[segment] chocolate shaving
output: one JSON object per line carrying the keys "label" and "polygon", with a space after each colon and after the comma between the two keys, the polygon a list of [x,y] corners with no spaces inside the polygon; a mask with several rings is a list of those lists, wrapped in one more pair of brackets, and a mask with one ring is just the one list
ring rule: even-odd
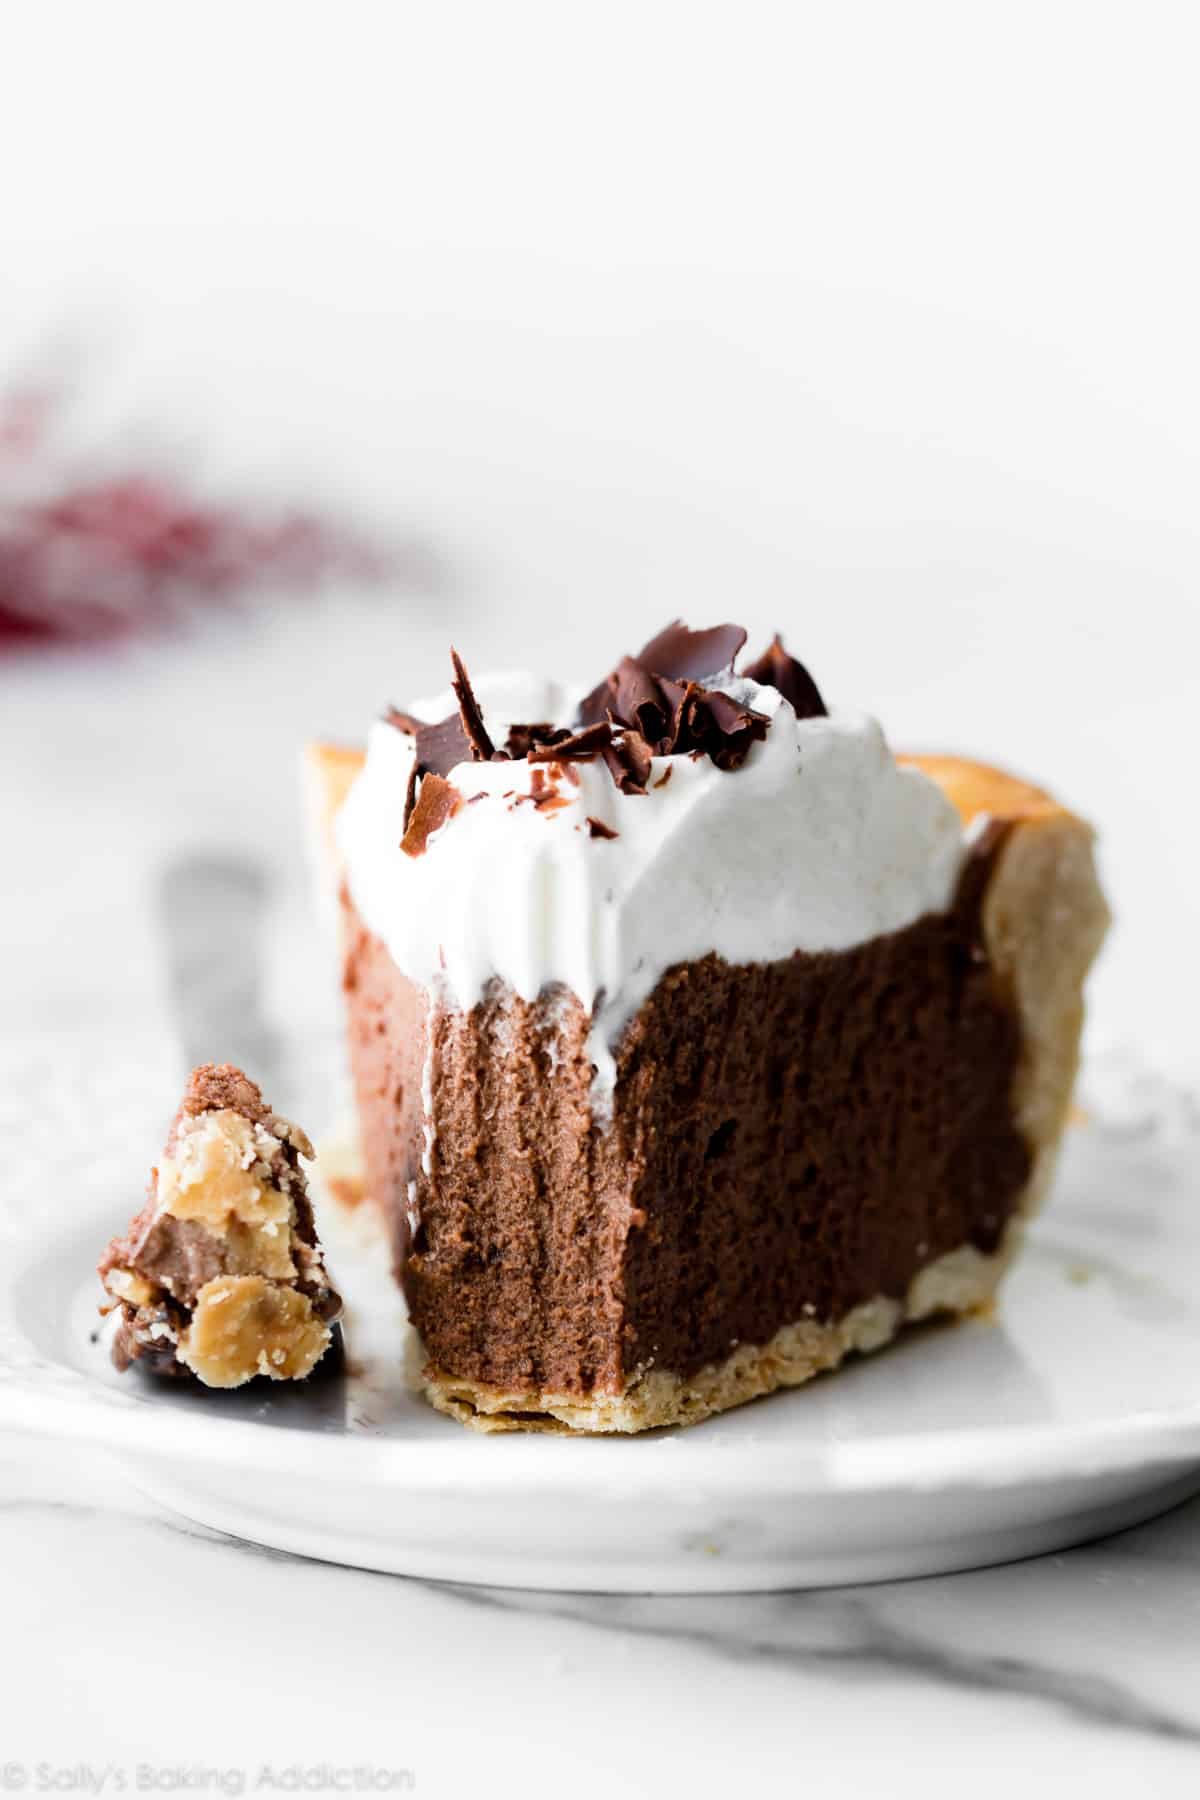
{"label": "chocolate shaving", "polygon": [[615,673],[604,678],[581,702],[578,711],[578,720],[580,728],[607,721],[611,711],[615,711],[617,702],[615,685],[617,677]]}
{"label": "chocolate shaving", "polygon": [[495,747],[486,729],[483,718],[464,666],[456,650],[452,647],[451,658],[454,671],[453,690],[458,700],[463,727],[470,744],[473,758],[480,761],[491,761],[495,755]]}
{"label": "chocolate shaving", "polygon": [[428,846],[428,839],[455,814],[462,804],[462,796],[454,786],[439,775],[431,772],[426,774],[422,780],[415,806],[408,821],[400,847],[407,855],[414,857],[424,854]]}
{"label": "chocolate shaving", "polygon": [[[503,751],[495,748],[460,656],[451,650],[459,714],[430,726],[393,707],[386,716],[399,729],[415,733],[417,756],[405,808],[406,832],[418,801],[415,781],[432,774],[444,777],[465,760],[522,760],[569,769],[569,765],[601,757],[621,792],[645,793],[654,757],[708,757],[723,772],[739,769],[755,743],[766,737],[770,718],[704,682],[730,671],[747,638],[743,628],[730,623],[695,632],[678,619],[649,641],[637,657],[627,657],[582,700],[574,730],[544,722],[514,723],[509,729]],[[803,666],[787,654],[777,634],[766,652],[744,671],[746,678],[776,687],[800,718],[823,716],[826,710],[818,690]],[[536,803],[548,806],[551,797],[534,790]],[[669,780],[669,768],[655,785]]]}
{"label": "chocolate shaving", "polygon": [[766,716],[749,709],[720,691],[693,688],[686,702],[686,729],[677,730],[676,743],[679,748],[692,747],[708,754],[719,769],[732,770],[741,766],[754,742],[765,737],[768,724]]}
{"label": "chocolate shaving", "polygon": [[695,671],[711,675],[729,666],[745,642],[745,632],[738,626],[724,626],[694,633],[678,621],[654,638],[638,658],[624,657],[613,672],[585,698],[579,712],[583,731],[606,720],[626,735],[624,748],[615,743],[602,753],[622,792],[644,791],[649,755],[707,754],[723,771],[739,768],[754,743],[766,735],[769,719],[717,690],[704,687]]}
{"label": "chocolate shaving", "polygon": [[560,772],[556,767],[549,770],[543,767],[536,767],[532,773],[529,791],[507,793],[504,797],[511,800],[513,807],[531,802],[538,811],[549,812],[560,809],[570,804],[570,800],[559,789]]}
{"label": "chocolate shaving", "polygon": [[653,749],[639,733],[632,730],[625,730],[613,736],[611,743],[602,751],[603,758],[619,790],[627,794],[645,794],[647,781],[652,767]]}
{"label": "chocolate shaving", "polygon": [[432,724],[421,724],[416,733],[416,766],[418,774],[425,775],[430,773],[445,776],[459,764],[473,760],[472,749],[460,716],[456,714]]}
{"label": "chocolate shaving", "polygon": [[633,658],[624,657],[613,672],[586,697],[579,710],[582,726],[609,721],[636,729],[650,742],[658,742],[668,730],[673,703],[665,697],[659,680]]}
{"label": "chocolate shaving", "polygon": [[[627,726],[627,734],[641,739],[653,756],[667,756],[695,753],[709,756],[719,768],[728,770],[740,767],[753,743],[766,736],[768,718],[717,690],[707,689],[692,681],[682,682],[660,677],[655,683],[656,701],[652,702],[639,683],[642,696],[636,707],[636,722],[614,708],[610,715],[615,724]],[[630,688],[618,671],[615,699],[620,708]]]}
{"label": "chocolate shaving", "polygon": [[746,641],[746,631],[741,626],[726,624],[695,632],[679,620],[675,620],[649,642],[634,660],[646,669],[676,681],[701,682],[732,668]]}
{"label": "chocolate shaving", "polygon": [[613,840],[619,836],[617,831],[604,822],[588,814],[586,820],[590,836],[595,839]]}
{"label": "chocolate shaving", "polygon": [[631,658],[623,658],[615,674],[616,704],[612,710],[616,717],[637,728],[645,739],[652,743],[660,741],[669,730],[674,704],[664,687],[647,668]]}
{"label": "chocolate shaving", "polygon": [[745,667],[742,673],[749,680],[775,688],[792,707],[798,719],[804,719],[827,716],[827,710],[817,686],[805,667],[785,650],[780,635],[776,633],[770,645],[763,654]]}
{"label": "chocolate shaving", "polygon": [[505,745],[505,750],[510,759],[525,760],[535,748],[551,746],[573,736],[568,729],[554,726],[548,722],[541,723],[515,724],[510,728]]}
{"label": "chocolate shaving", "polygon": [[541,743],[527,752],[527,759],[533,763],[557,763],[591,758],[608,747],[612,740],[613,728],[605,719],[590,725],[575,733],[563,732],[556,735],[553,741]]}
{"label": "chocolate shaving", "polygon": [[437,722],[424,722],[399,709],[391,708],[385,716],[388,723],[415,736],[415,759],[407,790],[403,820],[406,834],[413,817],[417,796],[417,781],[430,775],[445,777],[456,767],[467,761],[491,760],[496,755],[464,667],[456,651],[452,649],[451,654],[455,675],[453,686],[459,702],[459,712]]}
{"label": "chocolate shaving", "polygon": [[569,799],[559,791],[560,771],[557,767],[546,768],[538,766],[532,770],[529,794],[518,796],[518,800],[531,799],[538,811],[554,811],[570,804]]}

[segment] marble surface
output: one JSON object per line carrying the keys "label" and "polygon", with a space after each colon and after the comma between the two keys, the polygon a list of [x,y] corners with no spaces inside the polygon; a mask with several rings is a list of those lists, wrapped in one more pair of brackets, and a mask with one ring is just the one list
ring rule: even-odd
{"label": "marble surface", "polygon": [[694,1599],[576,1596],[438,1586],[309,1563],[224,1540],[148,1510],[103,1459],[58,1466],[10,1445],[0,1467],[0,1590],[5,1594],[5,1711],[0,1764],[27,1768],[32,1789],[44,1763],[72,1775],[124,1771],[131,1792],[150,1768],[160,1790],[269,1791],[291,1767],[310,1771],[309,1784],[334,1789],[341,1768],[413,1775],[418,1794],[736,1792],[763,1781],[793,1792],[805,1779],[877,1780],[897,1794],[968,1779],[973,1793],[1048,1792],[1086,1781],[1087,1792],[1194,1795],[1200,1782],[1200,1500],[1142,1528],[1062,1556],[956,1577],[821,1593]]}

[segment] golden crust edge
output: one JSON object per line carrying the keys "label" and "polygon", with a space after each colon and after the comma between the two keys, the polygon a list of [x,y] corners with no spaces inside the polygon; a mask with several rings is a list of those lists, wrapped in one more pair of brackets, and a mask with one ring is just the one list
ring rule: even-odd
{"label": "golden crust edge", "polygon": [[996,818],[1019,820],[1066,815],[1066,809],[1047,791],[997,766],[954,755],[897,753],[896,760],[901,766],[917,769],[935,782],[958,811],[964,824],[985,813]]}
{"label": "golden crust edge", "polygon": [[310,858],[322,904],[333,913],[342,876],[342,859],[336,836],[336,818],[365,762],[365,753],[359,749],[311,741],[303,749],[301,767],[303,800]]}
{"label": "golden crust edge", "polygon": [[983,938],[992,966],[1011,993],[1021,1026],[1022,1050],[1013,1086],[1014,1117],[1034,1156],[1031,1175],[1018,1203],[1020,1216],[1028,1220],[1043,1204],[1052,1179],[1059,1144],[1069,1118],[1080,1057],[1086,975],[1112,923],[1096,870],[1093,830],[1082,821],[1058,808],[1018,822],[1002,845],[981,906]]}

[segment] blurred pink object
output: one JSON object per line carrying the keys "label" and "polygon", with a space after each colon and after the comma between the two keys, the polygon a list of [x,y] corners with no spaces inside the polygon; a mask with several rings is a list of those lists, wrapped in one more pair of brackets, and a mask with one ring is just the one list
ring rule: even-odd
{"label": "blurred pink object", "polygon": [[163,626],[203,603],[230,600],[266,585],[311,588],[333,575],[374,583],[388,576],[391,558],[353,533],[309,510],[288,509],[269,517],[229,504],[213,504],[190,495],[177,477],[138,469],[85,481],[72,481],[56,472],[49,442],[57,400],[52,392],[24,388],[0,399],[0,651],[55,640],[98,640]]}

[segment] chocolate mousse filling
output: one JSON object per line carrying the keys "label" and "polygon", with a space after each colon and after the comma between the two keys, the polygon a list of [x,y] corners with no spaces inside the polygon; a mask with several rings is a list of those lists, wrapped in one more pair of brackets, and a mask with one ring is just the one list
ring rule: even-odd
{"label": "chocolate mousse filling", "polygon": [[685,1378],[804,1319],[831,1324],[881,1297],[901,1301],[920,1271],[955,1250],[996,1253],[1031,1175],[1031,1150],[1015,1119],[1013,1093],[1023,1039],[1014,997],[985,952],[980,912],[1003,827],[977,842],[950,910],[847,950],[734,966],[713,955],[669,969],[620,1037],[611,1120],[593,1118],[588,1012],[573,993],[550,987],[531,1004],[498,984],[467,1013],[440,1008],[404,976],[343,893],[351,1051],[370,1190],[391,1223],[396,1265],[433,1377],[520,1394],[620,1395],[648,1368]]}

